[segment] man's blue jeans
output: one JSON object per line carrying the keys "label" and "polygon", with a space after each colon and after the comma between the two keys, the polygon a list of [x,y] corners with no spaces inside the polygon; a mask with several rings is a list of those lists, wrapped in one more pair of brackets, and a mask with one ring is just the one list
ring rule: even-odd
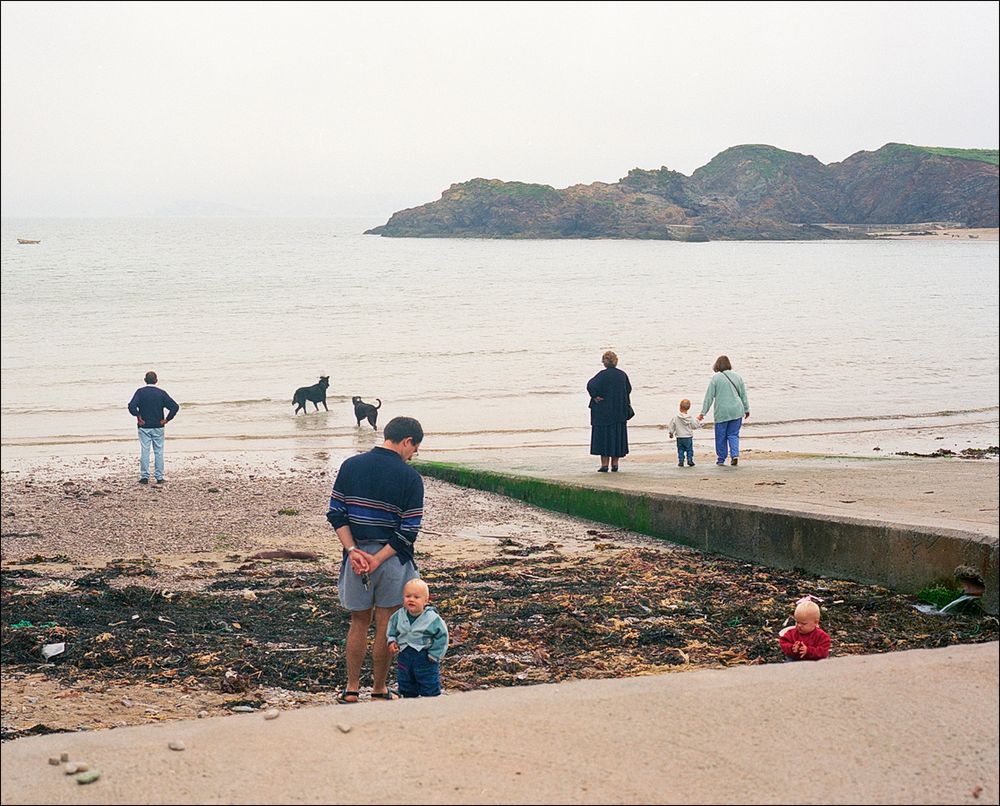
{"label": "man's blue jeans", "polygon": [[149,459],[150,447],[152,447],[154,455],[154,473],[156,481],[162,481],[164,477],[164,427],[152,428],[138,427],[138,434],[140,445],[140,478],[149,479]]}
{"label": "man's blue jeans", "polygon": [[730,456],[737,459],[739,455],[739,435],[743,419],[738,418],[732,420],[717,422],[714,425],[717,459],[717,464],[723,464],[727,456],[727,449]]}

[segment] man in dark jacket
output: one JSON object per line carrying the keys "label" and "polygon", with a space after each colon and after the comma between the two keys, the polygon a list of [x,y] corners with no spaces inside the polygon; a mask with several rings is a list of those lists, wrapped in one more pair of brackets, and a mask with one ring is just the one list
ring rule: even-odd
{"label": "man in dark jacket", "polygon": [[149,453],[152,446],[154,454],[154,475],[159,484],[164,484],[164,425],[175,417],[179,410],[179,405],[163,390],[156,387],[158,378],[155,372],[149,370],[144,377],[146,385],[137,389],[128,405],[128,412],[137,418],[138,434],[140,445],[140,484],[149,484]]}

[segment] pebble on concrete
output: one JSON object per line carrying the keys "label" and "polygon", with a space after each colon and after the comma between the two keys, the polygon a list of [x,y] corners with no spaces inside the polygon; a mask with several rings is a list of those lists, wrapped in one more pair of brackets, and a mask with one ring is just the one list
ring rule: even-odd
{"label": "pebble on concrete", "polygon": [[78,784],[89,784],[95,782],[100,778],[101,774],[99,770],[92,770],[90,771],[86,771],[81,773],[76,776],[76,780]]}
{"label": "pebble on concrete", "polygon": [[181,751],[185,750],[185,745],[183,741],[175,740],[168,743],[169,749],[176,751]]}
{"label": "pebble on concrete", "polygon": [[348,724],[344,723],[337,723],[337,728],[343,733],[348,733],[352,730],[352,726]]}
{"label": "pebble on concrete", "polygon": [[74,775],[78,773],[89,771],[89,765],[82,762],[68,762],[64,765],[63,770],[66,775]]}
{"label": "pebble on concrete", "polygon": [[270,709],[263,713],[264,720],[271,720],[276,719],[280,715],[280,711],[276,709]]}

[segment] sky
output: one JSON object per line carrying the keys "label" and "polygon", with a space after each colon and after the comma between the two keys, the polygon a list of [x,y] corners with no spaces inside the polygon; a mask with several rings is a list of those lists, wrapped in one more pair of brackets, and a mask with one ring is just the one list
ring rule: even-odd
{"label": "sky", "polygon": [[632,168],[669,168],[688,175],[729,146],[762,142],[832,163],[891,142],[964,148],[998,148],[999,3],[995,2],[645,2],[406,2],[36,2],[5,0],[2,4],[1,200],[3,217],[142,216],[185,212],[388,218],[393,211],[435,200],[451,184],[481,177],[557,186],[617,181]]}

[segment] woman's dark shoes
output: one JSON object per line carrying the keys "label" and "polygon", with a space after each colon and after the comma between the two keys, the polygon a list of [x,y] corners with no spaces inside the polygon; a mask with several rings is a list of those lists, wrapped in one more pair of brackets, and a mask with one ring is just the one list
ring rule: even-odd
{"label": "woman's dark shoes", "polygon": [[617,465],[613,465],[610,469],[611,472],[617,472],[619,471],[619,467]]}
{"label": "woman's dark shoes", "polygon": [[601,472],[604,473],[608,472],[609,468],[606,466],[603,466],[599,467],[597,472]]}
{"label": "woman's dark shoes", "polygon": [[737,457],[733,457],[731,461],[731,465],[735,467],[738,463],[738,459]]}

